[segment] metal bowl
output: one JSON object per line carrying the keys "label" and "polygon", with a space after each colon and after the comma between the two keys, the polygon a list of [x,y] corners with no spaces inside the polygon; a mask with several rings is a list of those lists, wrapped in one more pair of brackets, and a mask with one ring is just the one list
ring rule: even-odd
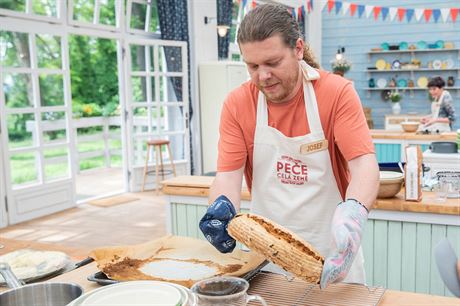
{"label": "metal bowl", "polygon": [[0,294],[0,305],[17,306],[31,305],[38,306],[61,306],[69,304],[72,301],[82,295],[83,290],[79,285],[68,283],[37,283],[35,284],[31,284],[24,286],[11,289]]}
{"label": "metal bowl", "polygon": [[0,272],[8,285],[11,289],[0,294],[0,305],[17,306],[33,305],[36,306],[61,306],[69,304],[72,301],[82,295],[83,290],[79,285],[70,283],[62,283],[58,282],[52,283],[38,283],[22,286],[22,282],[18,280],[7,263],[0,263]]}

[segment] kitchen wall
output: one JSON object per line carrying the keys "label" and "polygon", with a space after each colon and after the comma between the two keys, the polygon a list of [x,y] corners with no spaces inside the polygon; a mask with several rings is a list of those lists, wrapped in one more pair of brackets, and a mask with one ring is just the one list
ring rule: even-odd
{"label": "kitchen wall", "polygon": [[[368,53],[373,47],[379,47],[382,42],[387,42],[391,44],[398,44],[403,41],[412,44],[422,40],[428,43],[433,43],[438,40],[451,41],[455,43],[455,48],[460,48],[460,15],[455,24],[449,19],[447,23],[442,22],[442,16],[436,24],[432,19],[428,24],[423,20],[417,22],[414,15],[410,23],[406,21],[400,22],[396,18],[391,22],[388,15],[385,21],[370,18],[366,18],[364,13],[362,17],[358,18],[358,11],[353,18],[348,13],[344,16],[340,10],[339,15],[335,15],[335,6],[329,15],[326,5],[322,13],[322,48],[321,61],[324,69],[331,70],[330,62],[334,59],[338,46],[345,46],[345,57],[353,62],[352,68],[345,76],[353,81],[365,107],[371,107],[375,128],[384,128],[384,114],[391,114],[391,103],[383,101],[380,96],[381,91],[370,91],[362,89],[368,86],[368,79],[373,76],[376,82],[381,76],[388,79],[392,77],[410,79],[410,72],[399,73],[397,76],[392,72],[373,73],[370,77],[366,71],[367,67],[375,66],[375,62],[379,57],[391,62],[399,57],[400,61],[407,61],[411,58],[409,54],[401,55],[393,54],[389,55],[375,54],[369,58]],[[362,0],[352,0],[351,3],[362,4],[371,4],[377,6],[417,8],[442,8],[459,7],[459,0],[430,1],[408,0],[404,1],[376,0],[371,2]],[[428,92],[424,90],[415,90],[411,92],[406,91],[401,102],[402,113],[414,112],[425,114],[430,112],[430,104],[428,98]],[[460,52],[416,53],[415,57],[420,59],[425,66],[428,61],[438,59],[444,60],[450,58],[454,61],[455,67],[460,68]],[[447,76],[455,76],[455,87],[460,87],[460,70],[444,72],[416,72],[414,82],[423,75],[428,77],[437,74],[447,78]],[[455,103],[457,118],[454,129],[460,128],[460,90],[450,90]]]}

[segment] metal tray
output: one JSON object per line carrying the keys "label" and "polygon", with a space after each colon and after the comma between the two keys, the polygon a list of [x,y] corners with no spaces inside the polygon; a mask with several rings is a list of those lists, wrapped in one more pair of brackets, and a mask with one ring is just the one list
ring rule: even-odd
{"label": "metal tray", "polygon": [[[87,279],[89,281],[95,282],[99,284],[100,285],[108,285],[118,283],[119,281],[108,278],[107,275],[100,271],[97,272],[88,276]],[[247,281],[251,281],[261,270],[263,267],[269,263],[266,259],[264,262],[263,262],[253,270],[245,274],[245,275],[241,277],[247,280]]]}

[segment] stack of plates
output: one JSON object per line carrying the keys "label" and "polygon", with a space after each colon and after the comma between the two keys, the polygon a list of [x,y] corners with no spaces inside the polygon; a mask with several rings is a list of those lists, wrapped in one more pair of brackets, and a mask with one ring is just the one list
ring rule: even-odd
{"label": "stack of plates", "polygon": [[190,305],[192,300],[190,290],[184,287],[173,283],[155,281],[128,281],[106,286],[89,292],[83,295],[66,306],[104,306],[109,305],[113,306],[122,305],[138,306],[142,305],[159,306],[183,306]]}

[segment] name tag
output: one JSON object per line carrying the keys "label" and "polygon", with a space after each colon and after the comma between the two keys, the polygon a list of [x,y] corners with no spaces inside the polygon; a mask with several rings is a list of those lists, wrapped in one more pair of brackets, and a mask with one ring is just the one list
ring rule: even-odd
{"label": "name tag", "polygon": [[320,151],[325,150],[328,148],[328,143],[327,139],[326,139],[315,142],[304,144],[300,146],[300,153],[303,154],[309,154]]}

